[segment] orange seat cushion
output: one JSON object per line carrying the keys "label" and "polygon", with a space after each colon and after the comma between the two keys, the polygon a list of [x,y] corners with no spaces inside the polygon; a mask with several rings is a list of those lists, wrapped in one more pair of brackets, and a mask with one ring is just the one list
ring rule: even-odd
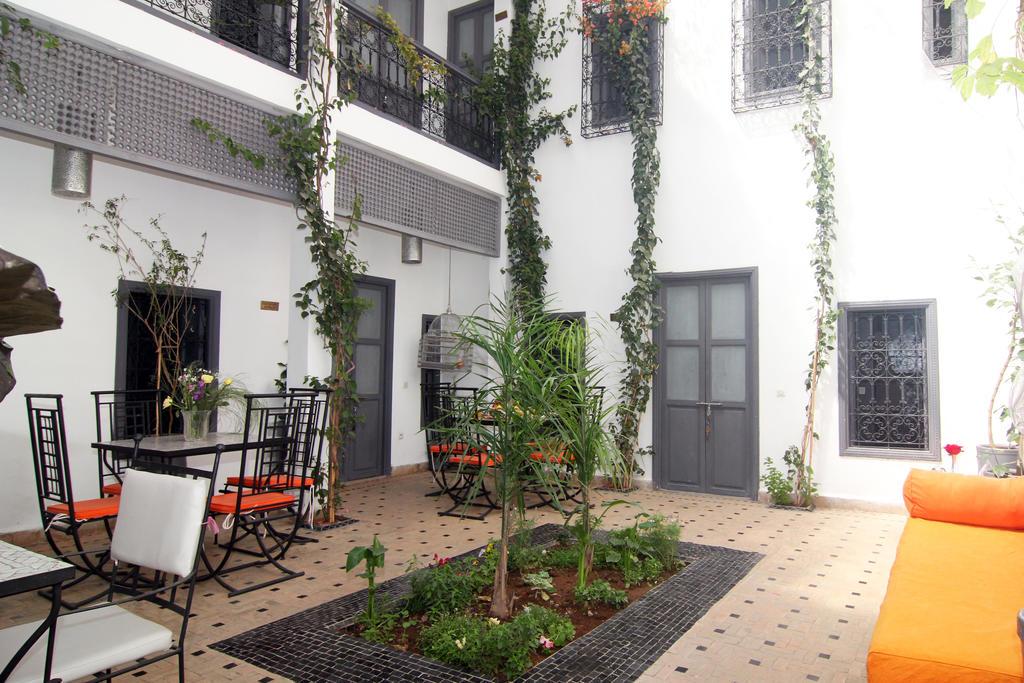
{"label": "orange seat cushion", "polygon": [[120,482],[116,482],[104,485],[101,489],[102,493],[109,495],[120,495],[122,486]]}
{"label": "orange seat cushion", "polygon": [[[289,476],[282,474],[276,474],[274,475],[266,475],[262,478],[264,487],[303,488],[308,488],[314,486],[314,479],[310,477],[302,478],[293,475]],[[242,479],[244,486],[249,488],[253,487],[253,482],[257,479],[252,475],[247,475]],[[239,486],[239,476],[232,476],[227,478],[227,484],[230,486]]]}
{"label": "orange seat cushion", "polygon": [[867,672],[869,681],[1022,681],[1022,645],[1016,631],[1016,613],[1024,604],[1024,583],[1020,577],[1024,562],[1024,532],[910,518],[904,529],[868,653]]}
{"label": "orange seat cushion", "polygon": [[497,457],[497,463],[495,458],[488,457],[485,465],[482,465],[484,459],[479,455],[466,455],[464,456],[454,456],[449,459],[449,464],[466,465],[476,467],[486,466],[487,467],[493,467],[500,462],[500,456]]}
{"label": "orange seat cushion", "polygon": [[[283,508],[293,505],[296,501],[293,496],[279,492],[268,492],[242,496],[241,510],[243,513]],[[211,512],[222,514],[235,513],[239,493],[227,493],[213,496],[210,505]]]}
{"label": "orange seat cushion", "polygon": [[456,443],[454,444],[431,444],[429,450],[431,454],[436,454],[452,452],[455,453],[461,453],[467,451],[467,445],[463,443]]}
{"label": "orange seat cushion", "polygon": [[1000,479],[916,469],[910,472],[904,484],[904,500],[911,517],[937,521],[1005,529],[1024,529],[1024,478],[1014,478]]}
{"label": "orange seat cushion", "polygon": [[[119,507],[120,498],[115,496],[102,498],[74,501],[75,521],[85,521],[117,516]],[[47,512],[54,514],[70,515],[69,507],[64,504],[54,504],[46,507]]]}
{"label": "orange seat cushion", "polygon": [[536,461],[541,461],[546,458],[549,463],[562,464],[566,461],[571,462],[575,459],[571,454],[559,453],[554,453],[554,452],[547,454],[540,452],[532,452],[530,458]]}

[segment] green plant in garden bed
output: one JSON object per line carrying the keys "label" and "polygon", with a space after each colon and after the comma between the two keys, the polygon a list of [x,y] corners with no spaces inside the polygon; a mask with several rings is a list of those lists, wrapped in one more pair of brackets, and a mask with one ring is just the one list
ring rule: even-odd
{"label": "green plant in garden bed", "polygon": [[480,591],[493,582],[496,560],[496,552],[493,543],[489,545],[482,555],[474,559],[465,558],[453,561],[439,560],[437,565],[413,575],[411,579],[411,591],[406,606],[410,612],[416,614],[422,613],[432,617],[455,613],[474,604]]}
{"label": "green plant in garden bed", "polygon": [[526,585],[530,586],[534,593],[544,601],[550,601],[551,595],[555,593],[555,587],[553,583],[551,575],[545,569],[541,571],[523,575],[523,580]]}
{"label": "green plant in garden bed", "polygon": [[394,626],[393,619],[381,619],[382,611],[376,597],[376,571],[384,566],[386,549],[375,534],[372,544],[368,547],[360,546],[352,548],[347,555],[346,572],[351,572],[361,564],[365,565],[364,571],[357,576],[367,579],[367,607],[359,617],[359,621],[365,628],[364,635],[366,639],[381,642],[389,641],[389,635]]}
{"label": "green plant in garden bed", "polygon": [[667,521],[663,516],[639,512],[631,526],[609,532],[607,542],[599,545],[595,552],[595,561],[602,565],[616,567],[622,572],[624,584],[630,586],[656,579],[659,575],[678,566],[677,549],[681,529],[679,523]]}
{"label": "green plant in garden bed", "polygon": [[602,603],[614,607],[622,607],[629,603],[627,592],[612,587],[606,580],[597,579],[583,588],[577,587],[574,592],[574,599],[579,603]]}
{"label": "green plant in garden bed", "polygon": [[573,639],[576,633],[571,621],[549,610],[531,605],[509,622],[464,615],[451,615],[440,618],[421,632],[422,654],[445,663],[489,675],[503,674],[510,678],[519,677],[531,664],[531,653],[543,653],[565,645]]}

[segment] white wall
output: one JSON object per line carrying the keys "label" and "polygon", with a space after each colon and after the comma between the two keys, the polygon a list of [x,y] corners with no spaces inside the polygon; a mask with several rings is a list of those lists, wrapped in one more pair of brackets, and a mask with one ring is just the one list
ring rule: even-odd
{"label": "white wall", "polygon": [[[1003,320],[983,306],[969,261],[971,255],[983,262],[1007,258],[1006,230],[995,224],[993,204],[1004,204],[1018,226],[1022,221],[1013,196],[1020,197],[1022,134],[1011,95],[964,103],[922,52],[920,2],[833,2],[834,97],[822,104],[825,129],[832,138],[837,165],[839,236],[835,265],[839,301],[938,299],[942,441],[972,446],[985,440],[985,406],[1004,350]],[[812,284],[807,247],[813,236],[813,216],[804,204],[810,193],[800,142],[791,129],[799,114],[798,106],[734,114],[730,102],[730,2],[669,3],[666,31],[664,124],[659,130],[663,174],[657,210],[659,272],[680,272],[758,266],[760,293],[760,453],[780,460],[785,447],[799,441],[805,402],[803,379],[813,333]],[[541,220],[554,239],[549,258],[549,291],[559,296],[566,310],[587,309],[607,318],[629,285],[626,269],[634,213],[629,186],[631,146],[628,133],[587,140],[578,137],[572,148],[550,140],[539,152]],[[833,364],[823,382],[816,471],[823,495],[896,502],[908,467],[934,465],[838,457],[837,390]],[[579,103],[581,45],[577,37],[548,69],[556,96],[551,109]],[[971,29],[974,40],[991,28],[991,15]],[[642,430],[641,442],[651,440],[650,414]],[[608,350],[622,355],[614,332]]]}
{"label": "white wall", "polygon": [[[115,258],[86,241],[85,216],[78,213],[79,202],[50,195],[51,149],[46,146],[0,137],[0,206],[4,207],[0,246],[37,263],[62,302],[63,328],[53,331],[9,339],[18,385],[0,406],[0,455],[5,473],[0,486],[5,502],[0,517],[0,532],[39,526],[23,393],[64,393],[75,497],[86,498],[97,495],[97,459],[89,444],[94,440],[95,428],[91,391],[114,388],[116,313],[111,291],[118,284]],[[135,226],[143,228],[150,217],[159,215],[175,246],[188,253],[199,246],[201,233],[207,231],[206,255],[195,286],[221,291],[220,370],[240,377],[251,391],[272,391],[278,362],[285,358],[289,298],[287,250],[294,217],[290,206],[205,187],[96,159],[93,168],[93,201],[100,204],[107,198],[125,195],[124,217]],[[276,312],[260,310],[260,300],[279,300],[282,309]]]}
{"label": "white wall", "polygon": [[[110,292],[116,285],[116,262],[87,239],[78,202],[50,195],[51,148],[20,139],[0,138],[0,203],[5,209],[0,246],[37,262],[62,301],[63,328],[55,331],[10,339],[18,386],[0,406],[0,457],[5,459],[0,493],[7,502],[0,516],[0,532],[39,527],[23,393],[64,393],[74,491],[79,499],[97,495],[96,454],[88,445],[95,439],[91,390],[114,388],[116,313]],[[305,326],[288,328],[293,309],[291,295],[308,270],[308,252],[291,207],[95,159],[92,201],[99,203],[109,197],[126,195],[125,218],[140,226],[157,214],[176,247],[188,252],[198,246],[202,231],[208,232],[206,255],[196,286],[221,291],[220,371],[240,377],[252,391],[272,391],[278,362],[292,359],[305,346],[307,366],[292,365],[292,378],[300,381],[305,372],[326,372],[330,363],[319,339]],[[419,427],[420,372],[416,364],[422,314],[442,314],[448,299],[448,249],[425,243],[422,265],[401,264],[399,235],[363,226],[357,236],[357,254],[369,263],[368,275],[396,280],[391,466],[407,465],[425,461],[425,449]],[[488,299],[491,261],[488,257],[452,250],[452,310],[469,314]],[[260,300],[280,301],[280,311],[260,311]],[[237,467],[236,456],[225,458],[224,468]]]}

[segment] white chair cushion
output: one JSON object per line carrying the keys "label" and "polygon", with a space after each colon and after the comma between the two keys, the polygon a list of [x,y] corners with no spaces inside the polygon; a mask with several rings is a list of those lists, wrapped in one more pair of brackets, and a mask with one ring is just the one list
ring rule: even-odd
{"label": "white chair cushion", "polygon": [[[125,664],[145,656],[171,648],[172,634],[167,628],[137,616],[119,607],[110,606],[92,611],[67,613],[59,618],[55,639],[51,676],[67,682],[110,668]],[[46,633],[44,633],[15,669],[8,683],[39,683],[43,678],[46,649]],[[38,621],[0,630],[0,662],[8,663],[41,622]]]}
{"label": "white chair cushion", "polygon": [[111,554],[115,560],[158,570],[182,577],[190,574],[193,567],[202,524],[207,517],[206,500],[208,480],[198,480],[129,469],[124,476],[117,521],[111,544]]}

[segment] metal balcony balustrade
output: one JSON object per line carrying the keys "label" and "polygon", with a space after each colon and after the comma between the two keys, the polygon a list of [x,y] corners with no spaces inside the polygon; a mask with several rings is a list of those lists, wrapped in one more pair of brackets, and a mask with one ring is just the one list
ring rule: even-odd
{"label": "metal balcony balustrade", "polygon": [[498,166],[499,148],[493,120],[482,111],[473,98],[473,91],[478,85],[477,79],[418,43],[413,44],[419,55],[431,64],[442,68],[427,70],[421,76],[410,72],[392,37],[391,31],[374,17],[359,8],[345,4],[346,16],[338,25],[341,86],[343,90],[354,89],[359,102],[397,119],[430,137],[451,145],[493,166]]}
{"label": "metal balcony balustrade", "polygon": [[180,23],[246,51],[260,58],[301,76],[304,66],[304,49],[308,34],[308,0],[123,0],[128,3]]}

